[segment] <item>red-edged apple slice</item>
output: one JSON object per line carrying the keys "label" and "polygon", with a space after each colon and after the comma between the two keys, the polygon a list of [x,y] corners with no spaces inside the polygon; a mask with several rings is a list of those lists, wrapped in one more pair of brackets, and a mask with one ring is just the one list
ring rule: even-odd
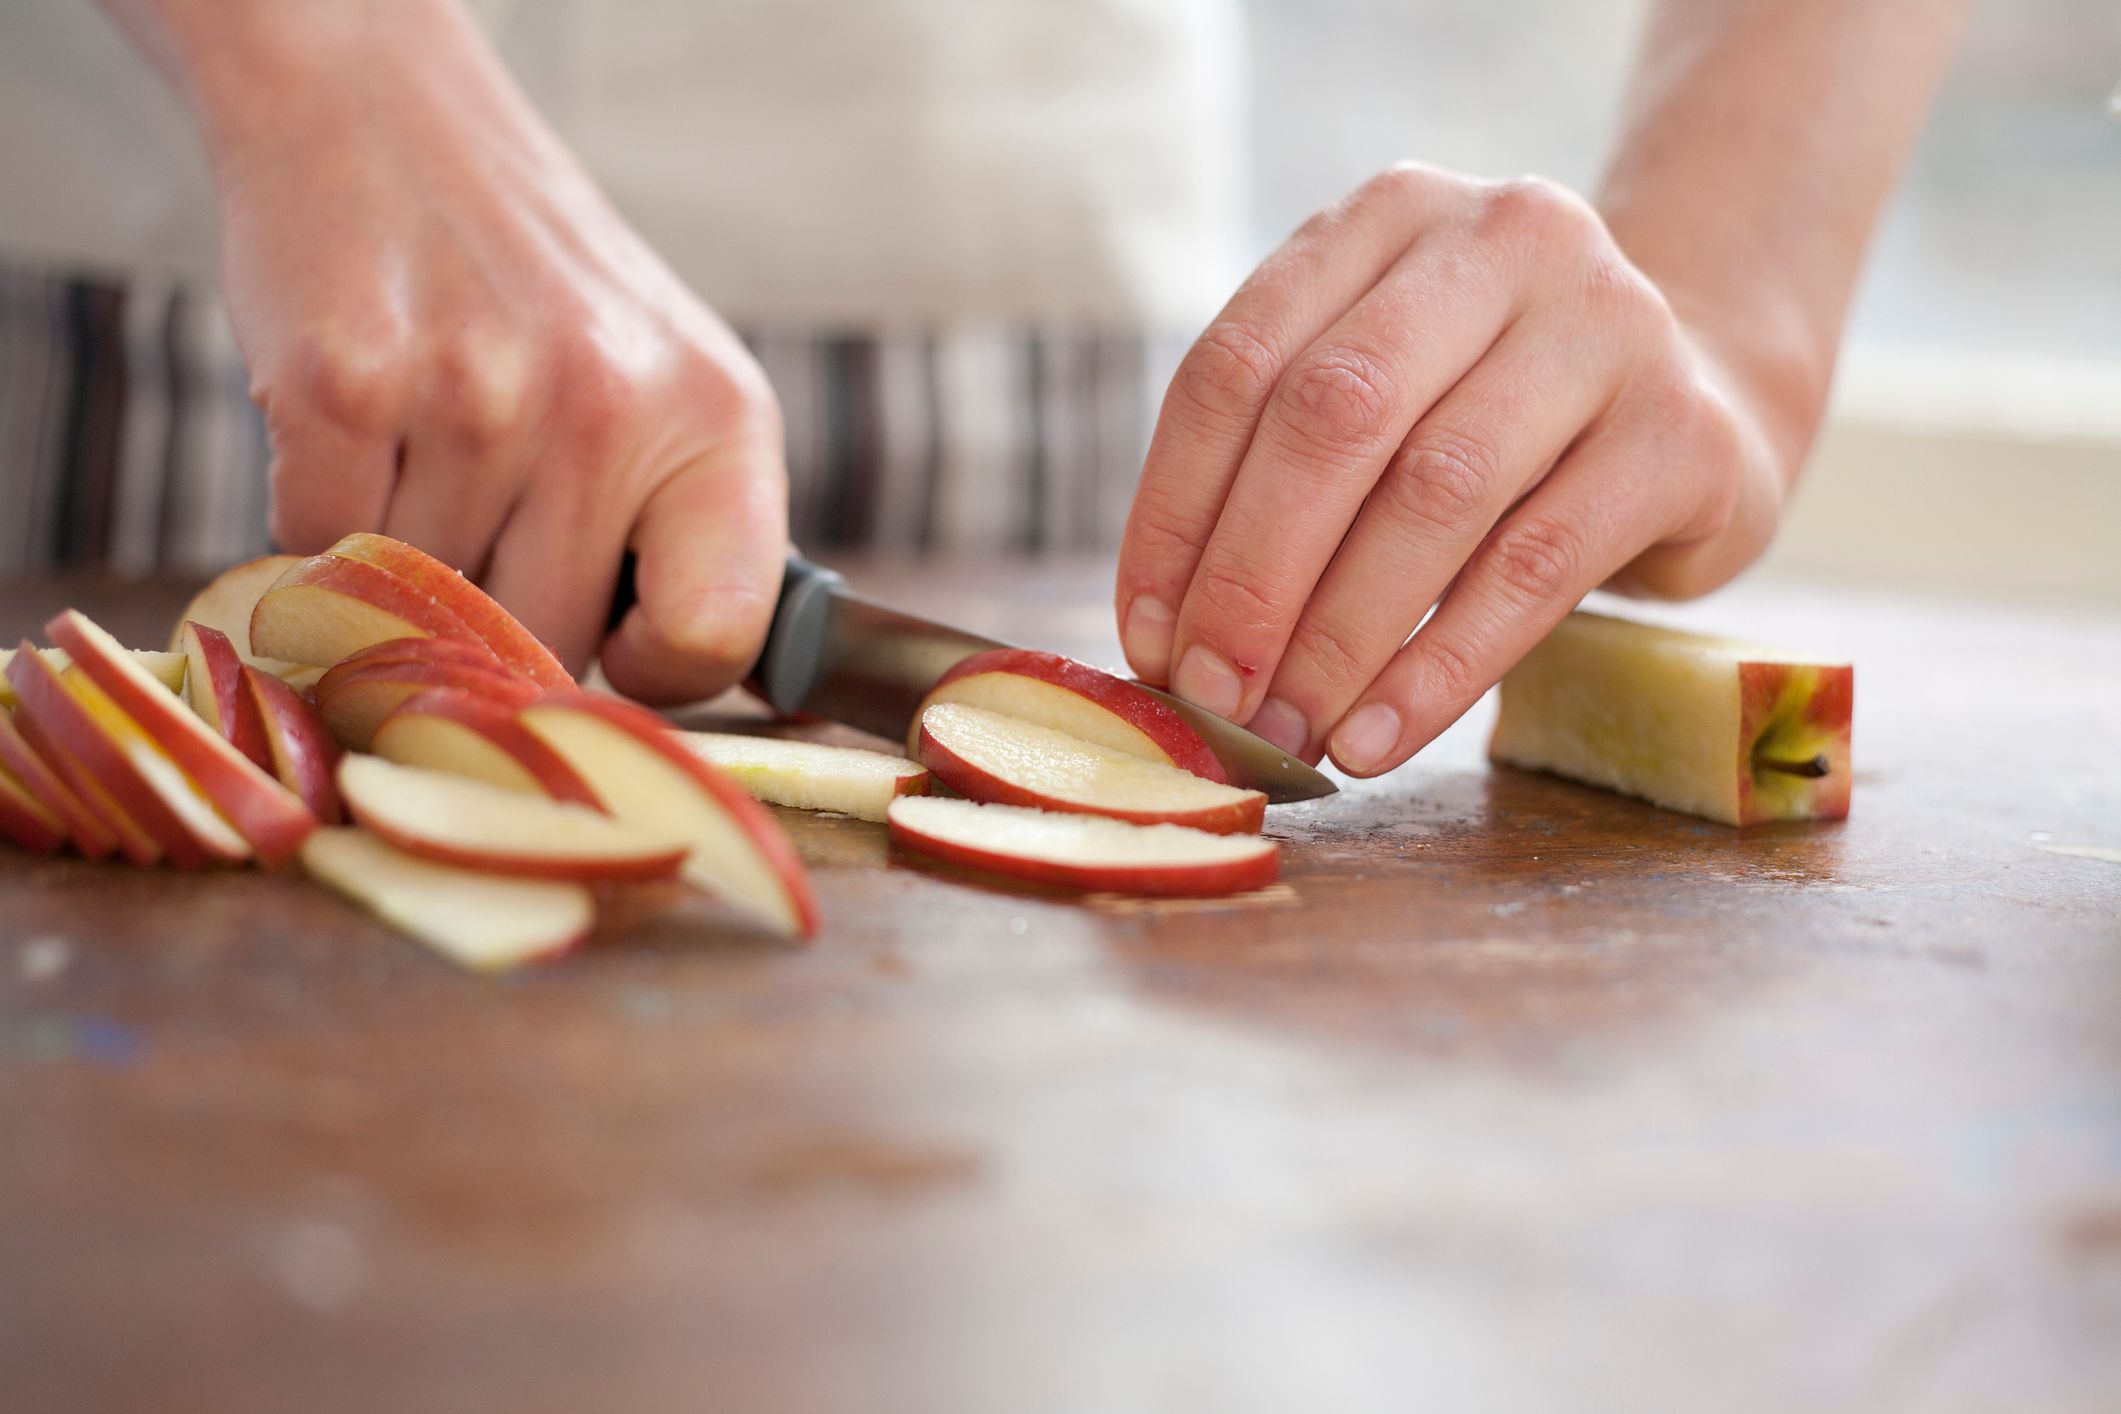
{"label": "red-edged apple slice", "polygon": [[1279,845],[1258,837],[1207,833],[1174,825],[1134,825],[1107,818],[932,797],[906,797],[893,802],[888,816],[892,841],[910,851],[950,863],[1029,881],[1075,889],[1163,896],[1217,896],[1262,888],[1278,877]]}
{"label": "red-edged apple slice", "polygon": [[277,676],[251,665],[243,665],[241,672],[244,691],[260,719],[269,750],[272,771],[283,786],[294,792],[320,821],[332,825],[344,818],[343,804],[336,789],[335,772],[342,753],[314,707]]}
{"label": "red-edged apple slice", "polygon": [[105,792],[83,762],[18,707],[12,721],[31,753],[61,785],[64,794],[49,797],[46,802],[57,807],[63,799],[80,808],[81,821],[69,816],[69,828],[76,833],[77,846],[87,858],[103,858],[114,851],[133,864],[150,867],[161,859],[160,845]]}
{"label": "red-edged apple slice", "polygon": [[516,707],[452,687],[421,691],[392,713],[375,732],[372,748],[377,755],[400,764],[461,775],[507,789],[601,809],[601,802],[573,766],[518,720]]}
{"label": "red-edged apple slice", "polygon": [[106,858],[117,846],[116,836],[86,804],[21,733],[10,710],[0,708],[0,764],[20,780],[32,795],[61,821],[76,850],[89,859]]}
{"label": "red-edged apple slice", "polygon": [[0,764],[0,838],[32,852],[47,854],[54,852],[67,842],[69,835],[65,823],[57,813],[46,805],[10,770]]}
{"label": "red-edged apple slice", "polygon": [[577,691],[549,696],[521,710],[519,719],[574,766],[612,815],[686,839],[691,845],[682,877],[785,935],[808,936],[817,928],[817,906],[806,871],[777,821],[733,780],[684,747],[661,717],[619,699]]}
{"label": "red-edged apple slice", "polygon": [[1005,647],[972,654],[943,675],[924,700],[909,734],[908,755],[918,755],[920,719],[928,706],[946,702],[963,704],[1034,723],[1118,752],[1178,768],[1211,781],[1227,783],[1227,772],[1207,744],[1175,710],[1134,683],[1061,655]]}
{"label": "red-edged apple slice", "polygon": [[944,703],[927,708],[920,723],[920,759],[947,786],[970,799],[1058,811],[1104,815],[1138,824],[1173,823],[1213,833],[1258,832],[1264,817],[1265,795],[1206,780],[1176,768],[1102,747],[1035,724],[964,704]]}
{"label": "red-edged apple slice", "polygon": [[241,863],[253,857],[250,843],[218,813],[211,802],[144,728],[95,682],[77,662],[62,675],[63,685],[151,790],[163,813],[133,808],[130,813],[160,839],[165,859],[180,868],[191,869],[210,863]]}
{"label": "red-edged apple slice", "polygon": [[186,604],[171,633],[170,651],[183,654],[182,630],[187,622],[196,622],[219,631],[241,649],[247,649],[250,620],[255,605],[264,592],[302,557],[285,554],[273,554],[250,560],[219,573]]}
{"label": "red-edged apple slice", "polygon": [[[156,650],[130,650],[140,666],[172,693],[182,693],[187,675],[187,664],[182,652],[164,652]],[[17,700],[11,683],[5,676],[8,666],[17,650],[0,650],[0,707],[13,707]],[[63,673],[71,663],[70,655],[60,649],[41,648],[33,650],[48,662],[56,672]]]}
{"label": "red-edged apple slice", "polygon": [[512,676],[521,676],[499,662],[486,646],[460,640],[432,637],[386,640],[350,654],[334,666],[346,670],[383,663],[449,664]]}
{"label": "red-edged apple slice", "polygon": [[152,737],[267,862],[292,854],[318,822],[297,797],[251,762],[174,697],[160,690],[109,634],[77,611],[67,610],[47,624],[47,635],[72,654],[78,667]]}
{"label": "red-edged apple slice", "polygon": [[434,598],[375,565],[326,553],[298,562],[266,591],[253,610],[248,632],[252,653],[292,662],[329,666],[366,647],[392,640],[416,637],[442,637],[485,648],[469,626]]}
{"label": "red-edged apple slice", "polygon": [[689,750],[728,774],[757,799],[785,807],[838,813],[881,823],[892,800],[901,795],[927,793],[930,773],[918,763],[886,753],[793,740],[708,732],[679,732],[676,738]]}
{"label": "red-edged apple slice", "polygon": [[244,665],[232,642],[216,628],[189,621],[180,628],[179,638],[187,664],[186,695],[194,711],[246,757],[264,769],[272,769],[272,760],[264,724],[256,704],[243,682]]}
{"label": "red-edged apple slice", "polygon": [[455,569],[407,543],[374,533],[353,533],[341,539],[327,553],[373,565],[432,598],[461,620],[504,664],[550,690],[574,687],[576,682],[547,647],[495,600]]}
{"label": "red-edged apple slice", "polygon": [[686,856],[686,844],[671,831],[613,818],[588,807],[545,800],[453,774],[399,765],[374,756],[350,755],[343,759],[338,774],[340,792],[355,819],[386,841],[406,851],[437,862],[496,873],[553,879],[616,880],[664,878],[676,872]]}
{"label": "red-edged apple slice", "polygon": [[544,690],[521,676],[441,661],[343,664],[329,672],[316,688],[317,709],[335,738],[349,750],[368,751],[381,724],[411,698],[437,688],[456,689],[509,706],[521,706],[537,699]]}
{"label": "red-edged apple slice", "polygon": [[326,828],[315,831],[301,849],[302,864],[311,876],[368,909],[385,922],[470,970],[496,971],[565,953],[587,937],[594,923],[592,892],[579,883],[503,877],[439,864],[401,851],[368,832],[352,828]]}

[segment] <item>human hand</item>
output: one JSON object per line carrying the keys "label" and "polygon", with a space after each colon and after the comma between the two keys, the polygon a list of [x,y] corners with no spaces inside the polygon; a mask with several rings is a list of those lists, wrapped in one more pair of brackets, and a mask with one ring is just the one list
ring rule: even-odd
{"label": "human hand", "polygon": [[1702,593],[1734,575],[1768,544],[1787,489],[1790,440],[1749,408],[1748,393],[1623,253],[1591,206],[1544,181],[1487,183],[1409,164],[1386,172],[1304,226],[1250,277],[1182,361],[1165,400],[1121,549],[1116,608],[1133,670],[1315,762],[1328,750],[1341,768],[1368,776],[1399,765],[1461,715],[1590,590],[1600,585],[1673,598]]}
{"label": "human hand", "polygon": [[287,6],[289,21],[328,27],[282,43],[258,84],[256,117],[221,107],[207,126],[221,195],[227,304],[272,440],[273,534],[288,551],[315,552],[349,531],[378,530],[413,543],[471,574],[576,669],[598,649],[622,552],[638,552],[638,604],[602,648],[605,672],[623,692],[657,702],[699,698],[742,675],[762,643],[786,553],[786,494],[778,409],[754,360],[615,213],[522,98],[454,4],[397,0],[379,7]]}

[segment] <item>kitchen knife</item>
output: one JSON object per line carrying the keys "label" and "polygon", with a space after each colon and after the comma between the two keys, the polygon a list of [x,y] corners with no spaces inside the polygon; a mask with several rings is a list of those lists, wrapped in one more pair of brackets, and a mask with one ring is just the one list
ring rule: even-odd
{"label": "kitchen knife", "polygon": [[[853,593],[839,574],[792,555],[788,558],[778,605],[760,657],[751,674],[752,685],[782,714],[806,712],[858,728],[896,742],[905,741],[921,700],[944,672],[972,653],[1011,645],[899,612]],[[1194,727],[1224,766],[1233,784],[1265,793],[1271,803],[1300,801],[1333,794],[1338,789],[1327,776],[1238,725],[1154,688],[1143,687]],[[634,603],[631,556],[627,557],[615,594],[612,623]]]}

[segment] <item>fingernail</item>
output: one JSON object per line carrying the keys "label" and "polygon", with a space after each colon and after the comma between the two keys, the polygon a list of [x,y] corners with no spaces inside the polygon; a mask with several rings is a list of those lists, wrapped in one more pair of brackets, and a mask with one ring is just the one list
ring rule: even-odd
{"label": "fingernail", "polygon": [[1203,645],[1196,644],[1188,648],[1181,658],[1173,675],[1172,689],[1175,694],[1215,714],[1226,717],[1235,712],[1242,698],[1243,684],[1234,668],[1219,654]]}
{"label": "fingernail", "polygon": [[1248,724],[1252,732],[1292,755],[1301,755],[1308,742],[1309,726],[1305,716],[1291,704],[1276,697],[1269,697],[1263,701]]}
{"label": "fingernail", "polygon": [[1131,666],[1147,680],[1160,682],[1169,670],[1175,614],[1168,606],[1151,596],[1143,595],[1135,598],[1128,608],[1122,628],[1123,649]]}
{"label": "fingernail", "polygon": [[1339,765],[1357,774],[1377,769],[1397,746],[1402,730],[1401,718],[1393,708],[1383,702],[1373,702],[1360,708],[1343,720],[1331,738],[1331,755]]}

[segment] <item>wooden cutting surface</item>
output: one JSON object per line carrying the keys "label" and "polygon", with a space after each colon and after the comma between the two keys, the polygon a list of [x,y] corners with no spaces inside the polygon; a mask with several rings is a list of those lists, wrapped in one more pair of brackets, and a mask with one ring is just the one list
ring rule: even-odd
{"label": "wooden cutting surface", "polygon": [[[1724,630],[1844,651],[1858,662],[1855,814],[1845,825],[1736,832],[1480,761],[1484,712],[1391,779],[1269,816],[1287,847],[1285,886],[1237,903],[1156,904],[1012,890],[893,861],[877,826],[789,816],[829,921],[809,949],[744,936],[712,910],[635,905],[568,962],[497,982],[468,978],[292,877],[176,875],[0,854],[0,1409],[11,1411],[739,1410],[2110,1409],[2121,1406],[2121,815],[2121,621],[1758,587],[1689,611]],[[1112,658],[1102,570],[856,571],[856,584],[981,629]],[[169,588],[27,584],[0,591],[8,641],[72,601],[135,642],[158,643],[182,595]]]}

